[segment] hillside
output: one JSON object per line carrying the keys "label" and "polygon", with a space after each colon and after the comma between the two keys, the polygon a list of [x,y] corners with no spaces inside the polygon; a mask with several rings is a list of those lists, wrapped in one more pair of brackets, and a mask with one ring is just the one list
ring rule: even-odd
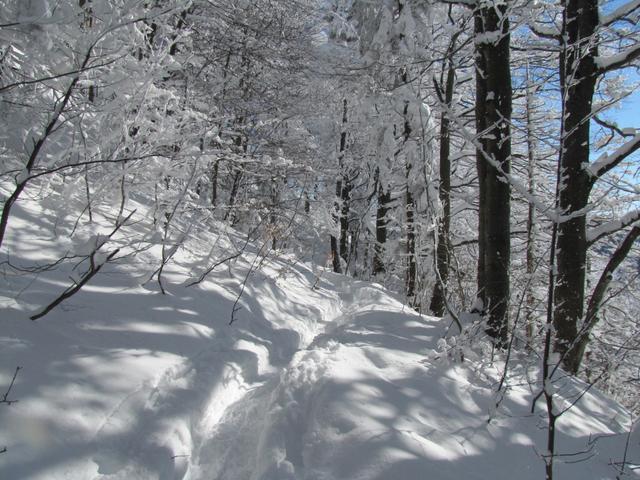
{"label": "hillside", "polygon": [[[25,268],[64,256],[69,245],[65,243],[74,218],[62,218],[33,201],[19,204],[8,238],[11,264],[23,271],[3,266],[0,363],[3,392],[18,365],[21,369],[7,399],[17,402],[0,406],[0,445],[8,448],[0,457],[0,479],[127,479],[313,480],[482,479],[543,479],[547,416],[541,400],[532,415],[530,406],[539,389],[536,366],[513,358],[505,388],[497,392],[505,360],[482,343],[468,347],[464,337],[444,339],[450,323],[417,314],[378,285],[354,280],[273,252],[267,255],[237,233],[214,222],[200,225],[164,268],[166,295],[148,275],[157,267],[158,245],[108,264],[78,292],[37,322],[28,317],[59,295],[74,274],[64,261],[54,269],[25,272]],[[562,479],[616,479],[628,439],[629,415],[622,407],[568,376],[557,387],[566,404],[580,398],[560,420],[555,474]],[[235,255],[244,246],[240,255],[214,269],[201,284],[186,286],[213,261]],[[639,439],[633,436],[626,452],[627,463],[640,459]],[[132,221],[149,221],[145,205],[137,203]],[[84,235],[92,244],[100,222]]]}

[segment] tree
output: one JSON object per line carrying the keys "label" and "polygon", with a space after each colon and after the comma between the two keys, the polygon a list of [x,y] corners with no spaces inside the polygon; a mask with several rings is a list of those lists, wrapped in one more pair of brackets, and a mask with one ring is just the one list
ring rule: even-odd
{"label": "tree", "polygon": [[488,334],[501,346],[506,345],[508,330],[510,286],[509,277],[510,255],[510,187],[505,176],[510,170],[511,143],[510,126],[512,103],[511,90],[509,4],[501,3],[479,3],[474,10],[476,57],[476,128],[478,139],[477,166],[479,185],[479,206],[478,229],[479,252],[478,263],[478,295],[488,316]]}
{"label": "tree", "polygon": [[[640,56],[640,41],[624,47],[611,60],[599,56],[599,45],[602,41],[605,29],[623,21],[640,8],[635,1],[622,6],[610,15],[600,18],[597,0],[567,0],[563,5],[562,12],[561,49],[559,69],[563,111],[559,160],[558,194],[559,218],[557,224],[557,276],[553,284],[553,324],[556,331],[555,349],[562,355],[564,367],[571,373],[577,373],[581,362],[583,349],[580,345],[580,338],[588,333],[582,327],[584,319],[587,253],[591,242],[587,230],[587,217],[591,193],[597,181],[621,163],[632,153],[640,148],[640,135],[635,135],[612,153],[595,162],[591,162],[591,121],[594,116],[594,96],[599,79],[609,72],[625,67]],[[628,226],[640,217],[631,215],[620,227]]]}

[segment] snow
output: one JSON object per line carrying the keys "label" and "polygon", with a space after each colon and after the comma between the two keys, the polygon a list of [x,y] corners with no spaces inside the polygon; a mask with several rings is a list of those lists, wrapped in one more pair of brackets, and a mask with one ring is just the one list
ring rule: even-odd
{"label": "snow", "polygon": [[[532,415],[531,403],[539,388],[536,366],[514,365],[506,391],[496,394],[502,368],[501,361],[491,362],[491,352],[467,346],[463,339],[444,341],[449,322],[417,314],[376,284],[357,281],[297,262],[293,256],[273,256],[247,277],[258,250],[252,246],[228,267],[216,269],[200,285],[185,287],[202,260],[194,252],[210,252],[213,231],[178,250],[165,272],[166,295],[160,294],[156,282],[138,283],[140,264],[151,261],[151,253],[128,263],[109,263],[85,288],[38,322],[28,320],[29,312],[51,300],[68,281],[65,271],[48,271],[32,277],[6,275],[1,292],[0,393],[4,392],[17,365],[23,367],[8,398],[18,402],[0,406],[0,444],[9,450],[0,456],[0,477],[9,479],[184,480],[391,479],[538,479],[544,476],[546,421],[542,401]],[[623,458],[630,416],[624,409],[592,388],[559,422],[558,451],[572,456],[556,458],[558,478],[616,478],[617,472],[612,464]],[[25,264],[58,254],[48,231],[54,223],[61,229],[60,221],[36,204],[25,201],[17,206],[7,241],[14,263]],[[557,384],[559,405],[566,405],[587,387],[572,378]],[[231,310],[246,276],[247,282],[234,323],[229,327]],[[627,460],[640,461],[639,436],[633,435]],[[231,253],[232,232],[216,241],[218,252]],[[456,350],[470,349],[462,363]],[[136,205],[142,217],[145,205]]]}

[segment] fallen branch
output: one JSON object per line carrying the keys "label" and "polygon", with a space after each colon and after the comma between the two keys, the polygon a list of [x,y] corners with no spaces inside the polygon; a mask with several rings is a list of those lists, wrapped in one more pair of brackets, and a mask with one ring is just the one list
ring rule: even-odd
{"label": "fallen branch", "polygon": [[95,255],[99,252],[93,251],[89,257],[90,266],[89,268],[80,279],[80,280],[73,285],[69,287],[58,297],[40,312],[31,316],[30,320],[36,320],[44,316],[64,301],[76,293],[94,276],[100,271],[102,267],[112,259],[121,249],[116,249],[109,254],[103,262],[99,263],[95,263]]}
{"label": "fallen branch", "polygon": [[133,210],[126,218],[117,220],[114,229],[107,235],[98,241],[91,252],[82,259],[81,263],[88,259],[89,267],[85,273],[76,281],[70,286],[52,302],[39,312],[30,317],[31,320],[36,320],[44,316],[65,300],[72,296],[79,291],[101,270],[103,266],[112,260],[119,252],[120,248],[115,249],[106,256],[104,260],[98,261],[97,256],[99,251],[132,216],[136,210]]}

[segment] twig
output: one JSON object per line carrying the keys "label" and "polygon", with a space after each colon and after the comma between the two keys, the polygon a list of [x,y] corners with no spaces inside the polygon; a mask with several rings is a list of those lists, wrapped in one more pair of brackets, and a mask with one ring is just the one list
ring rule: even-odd
{"label": "twig", "polygon": [[[230,320],[228,324],[229,326],[233,324],[236,319],[235,315],[242,307],[239,302],[245,290],[249,277],[256,269],[256,264],[257,260],[261,257],[264,247],[267,246],[268,240],[263,243],[254,260],[248,270],[241,285],[240,291],[236,298],[232,308]],[[268,247],[267,251],[262,258],[264,259],[269,253],[271,249]]]}
{"label": "twig", "polygon": [[634,427],[634,422],[632,422],[627,433],[624,451],[623,458],[621,463],[620,474],[616,476],[616,480],[620,480],[620,477],[625,475],[625,467],[627,463],[627,458],[629,446],[630,441],[632,432]]}
{"label": "twig", "polygon": [[[0,401],[0,403],[7,404],[5,405],[10,405],[17,402],[17,400],[9,400],[8,397],[14,385],[17,376],[19,371],[23,368],[19,366],[17,366],[13,375],[13,377],[7,390]],[[6,449],[6,447],[4,450],[0,451],[0,453],[2,453],[7,450]]]}

